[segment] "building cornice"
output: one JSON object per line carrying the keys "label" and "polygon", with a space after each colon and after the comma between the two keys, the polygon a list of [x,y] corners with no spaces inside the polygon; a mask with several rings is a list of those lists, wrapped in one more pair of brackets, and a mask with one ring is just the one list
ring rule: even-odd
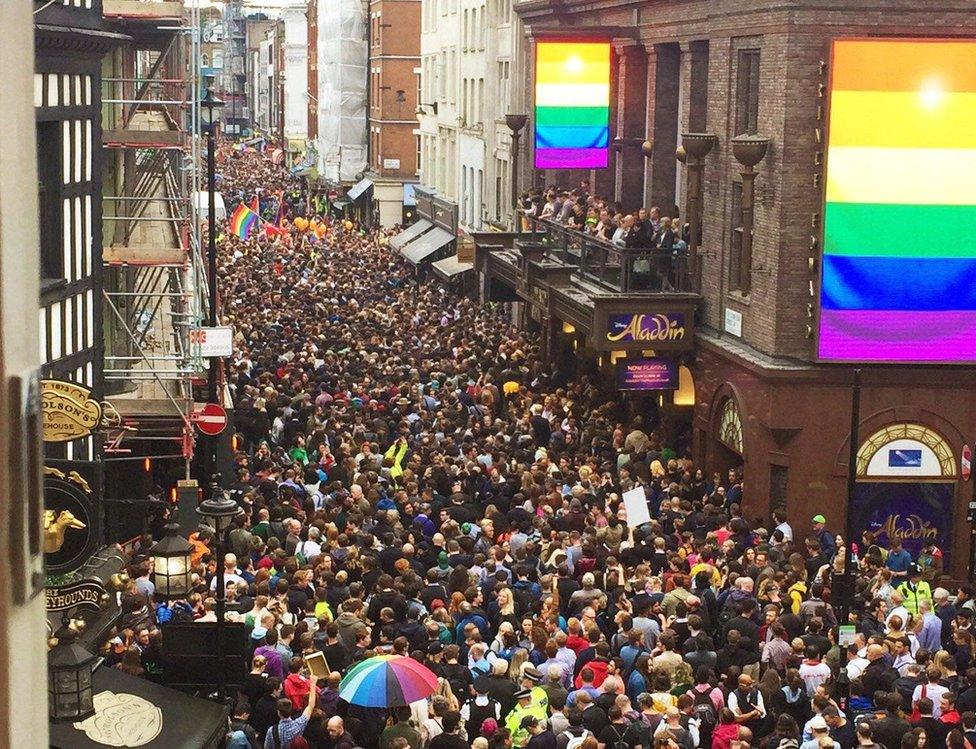
{"label": "building cornice", "polygon": [[35,50],[42,52],[69,52],[100,57],[117,46],[133,39],[129,35],[113,32],[84,28],[60,26],[42,23],[35,23]]}

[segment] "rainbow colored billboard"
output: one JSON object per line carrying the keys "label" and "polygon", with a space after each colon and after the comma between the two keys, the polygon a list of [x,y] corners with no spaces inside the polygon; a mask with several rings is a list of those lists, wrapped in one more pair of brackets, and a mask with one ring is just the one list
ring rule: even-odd
{"label": "rainbow colored billboard", "polygon": [[818,351],[821,361],[976,363],[976,40],[834,40],[832,54]]}
{"label": "rainbow colored billboard", "polygon": [[536,47],[535,120],[535,167],[541,169],[576,169],[605,168],[608,164],[611,48],[609,42],[537,41]]}

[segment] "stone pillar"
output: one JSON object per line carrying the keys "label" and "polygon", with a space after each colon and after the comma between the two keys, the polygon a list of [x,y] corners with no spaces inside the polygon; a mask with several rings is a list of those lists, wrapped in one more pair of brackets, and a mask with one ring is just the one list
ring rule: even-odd
{"label": "stone pillar", "polygon": [[675,190],[676,168],[675,150],[677,146],[678,122],[678,94],[679,52],[677,44],[658,44],[648,50],[646,83],[647,91],[646,134],[653,135],[654,147],[652,158],[645,161],[645,189],[644,206],[658,206],[664,211],[670,211],[675,202]]}
{"label": "stone pillar", "polygon": [[617,93],[616,122],[616,137],[624,140],[615,153],[616,169],[614,189],[614,200],[621,204],[623,211],[628,212],[640,207],[644,199],[644,157],[639,146],[647,136],[648,68],[647,57],[642,46],[635,43],[619,48],[618,54],[619,66]]}

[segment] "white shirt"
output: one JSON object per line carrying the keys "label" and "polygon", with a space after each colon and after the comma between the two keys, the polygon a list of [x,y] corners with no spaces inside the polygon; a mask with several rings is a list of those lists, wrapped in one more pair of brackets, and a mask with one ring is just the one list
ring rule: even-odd
{"label": "white shirt", "polygon": [[815,694],[817,687],[826,681],[830,677],[831,673],[829,666],[822,662],[811,664],[805,661],[799,666],[799,674],[806,686],[807,695],[811,697]]}
{"label": "white shirt", "polygon": [[775,530],[779,530],[782,531],[785,541],[793,541],[793,532],[791,527],[788,522],[783,522],[776,526]]}
{"label": "white shirt", "polygon": [[[700,741],[699,722],[696,718],[690,718],[688,722],[688,730],[691,740],[693,746],[699,746]],[[654,735],[656,737],[665,733],[669,728],[667,720],[661,720],[655,730]]]}
{"label": "white shirt", "polygon": [[862,675],[864,670],[870,662],[865,658],[859,656],[851,660],[847,663],[847,670],[848,678],[851,680],[858,678]]}
{"label": "white shirt", "polygon": [[[760,691],[756,688],[750,696],[751,703],[756,706],[762,717],[766,717],[766,711],[762,695]],[[733,690],[728,697],[727,704],[730,710],[737,716],[744,713],[739,709],[737,690]]]}
{"label": "white shirt", "polygon": [[[240,583],[247,585],[246,581],[239,574],[227,572],[225,570],[224,577],[224,581],[225,587],[233,582],[236,585]],[[211,591],[216,591],[217,579],[215,575],[211,582],[210,587]]]}
{"label": "white shirt", "polygon": [[924,696],[931,700],[933,704],[932,717],[937,720],[941,717],[941,696],[949,690],[945,687],[938,684],[928,684],[916,686],[912,696],[912,702],[913,706]]}
{"label": "white shirt", "polygon": [[308,540],[297,544],[296,553],[300,553],[304,556],[306,560],[311,559],[316,556],[320,556],[322,552],[321,545],[316,541],[312,540]]}

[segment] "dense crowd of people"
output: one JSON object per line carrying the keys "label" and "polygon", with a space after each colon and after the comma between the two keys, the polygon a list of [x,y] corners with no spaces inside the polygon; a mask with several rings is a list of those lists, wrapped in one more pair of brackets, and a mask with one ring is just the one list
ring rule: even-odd
{"label": "dense crowd of people", "polygon": [[[137,561],[125,607],[146,617],[119,634],[109,658],[121,669],[152,676],[160,628],[173,619],[214,621],[215,565],[224,564],[230,618],[245,623],[250,668],[235,706],[228,747],[367,749],[524,749],[830,749],[971,749],[976,743],[976,669],[973,665],[972,590],[941,588],[938,548],[912,556],[896,539],[860,537],[851,625],[839,644],[835,591],[844,568],[845,543],[818,513],[794,528],[781,508],[770,518],[748,517],[740,473],[715,474],[693,463],[683,443],[666,444],[654,420],[630,412],[599,377],[568,375],[541,360],[538,340],[514,326],[504,306],[478,304],[435,282],[420,283],[387,243],[389,234],[307,209],[307,196],[262,154],[226,147],[220,153],[221,188],[230,207],[259,193],[264,216],[285,215],[278,230],[221,236],[219,271],[223,321],[235,329],[235,356],[228,373],[240,440],[231,494],[245,510],[228,535],[232,552],[216,560],[212,532],[193,533],[196,588],[185,602],[154,601],[150,562]],[[357,706],[340,697],[341,675],[374,654],[400,654],[427,665],[439,684],[431,698],[390,710]],[[632,528],[621,495],[641,487],[653,520]],[[322,652],[330,675],[316,679],[303,658]]]}

